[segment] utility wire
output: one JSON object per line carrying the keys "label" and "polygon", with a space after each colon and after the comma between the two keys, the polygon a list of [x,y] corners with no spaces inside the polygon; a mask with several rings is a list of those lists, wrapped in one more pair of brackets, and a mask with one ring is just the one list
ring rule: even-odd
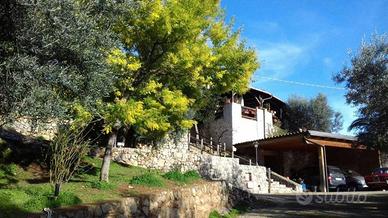
{"label": "utility wire", "polygon": [[[315,87],[322,88],[332,89],[339,90],[345,90],[345,88],[341,87],[337,87],[324,85],[308,83],[294,81],[286,80],[279,79],[270,77],[262,76],[256,76],[256,78],[261,78],[276,81],[291,84],[305,86]],[[255,82],[259,80],[255,79],[252,81]]]}

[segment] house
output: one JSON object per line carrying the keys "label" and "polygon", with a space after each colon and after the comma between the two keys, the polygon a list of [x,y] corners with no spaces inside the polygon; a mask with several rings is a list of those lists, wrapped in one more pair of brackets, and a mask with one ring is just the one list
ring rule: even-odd
{"label": "house", "polygon": [[222,106],[216,115],[216,120],[209,124],[206,135],[210,136],[217,143],[225,143],[228,149],[231,150],[232,145],[243,142],[261,139],[272,135],[274,130],[274,126],[281,125],[281,122],[285,119],[284,112],[286,105],[282,100],[265,91],[251,87],[248,92],[241,96],[235,94],[231,94],[224,97]]}
{"label": "house", "polygon": [[320,190],[325,191],[328,189],[328,165],[332,165],[347,169],[354,170],[366,175],[374,168],[379,166],[379,152],[376,150],[369,150],[364,146],[360,145],[355,137],[311,130],[306,130],[282,135],[274,134],[274,131],[283,124],[287,124],[287,104],[278,98],[269,93],[259,89],[251,88],[248,92],[241,96],[231,94],[224,97],[222,106],[218,112],[215,120],[209,124],[207,131],[207,135],[211,137],[214,143],[226,145],[226,149],[236,151],[237,156],[251,159],[249,163],[261,165],[271,169],[283,176],[291,178],[295,173],[304,168],[311,167],[315,168],[320,176],[321,182]]}

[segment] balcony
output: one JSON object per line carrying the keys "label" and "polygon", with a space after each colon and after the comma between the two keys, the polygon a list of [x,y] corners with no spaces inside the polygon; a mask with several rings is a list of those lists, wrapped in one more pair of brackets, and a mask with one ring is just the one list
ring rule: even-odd
{"label": "balcony", "polygon": [[241,109],[241,113],[242,117],[248,119],[257,120],[257,110],[255,108],[245,107],[247,106],[242,106]]}

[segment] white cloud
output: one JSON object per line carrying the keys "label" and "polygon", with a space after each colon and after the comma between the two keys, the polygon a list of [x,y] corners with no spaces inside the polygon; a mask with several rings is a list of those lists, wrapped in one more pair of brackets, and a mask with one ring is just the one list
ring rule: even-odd
{"label": "white cloud", "polygon": [[331,58],[327,57],[325,57],[324,59],[323,57],[323,62],[326,66],[330,67],[333,63],[333,60]]}
{"label": "white cloud", "polygon": [[262,75],[271,75],[271,77],[279,78],[280,79],[286,77],[294,72],[295,68],[300,64],[303,63],[308,50],[306,47],[297,44],[287,43],[267,43],[262,46],[257,45],[258,49],[258,54],[261,66],[258,73]]}

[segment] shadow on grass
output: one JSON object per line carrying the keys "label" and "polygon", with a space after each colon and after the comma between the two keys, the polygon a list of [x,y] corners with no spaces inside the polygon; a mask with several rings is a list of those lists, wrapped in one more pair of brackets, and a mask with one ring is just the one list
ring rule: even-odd
{"label": "shadow on grass", "polygon": [[28,179],[26,181],[30,184],[41,184],[50,182],[50,178],[48,177],[44,177],[40,178]]}
{"label": "shadow on grass", "polygon": [[[29,216],[29,212],[25,210],[18,205],[12,203],[2,202],[0,204],[0,209],[1,213],[0,214],[0,218],[7,218],[30,217],[36,217],[34,216]],[[40,216],[35,216],[38,217]]]}

